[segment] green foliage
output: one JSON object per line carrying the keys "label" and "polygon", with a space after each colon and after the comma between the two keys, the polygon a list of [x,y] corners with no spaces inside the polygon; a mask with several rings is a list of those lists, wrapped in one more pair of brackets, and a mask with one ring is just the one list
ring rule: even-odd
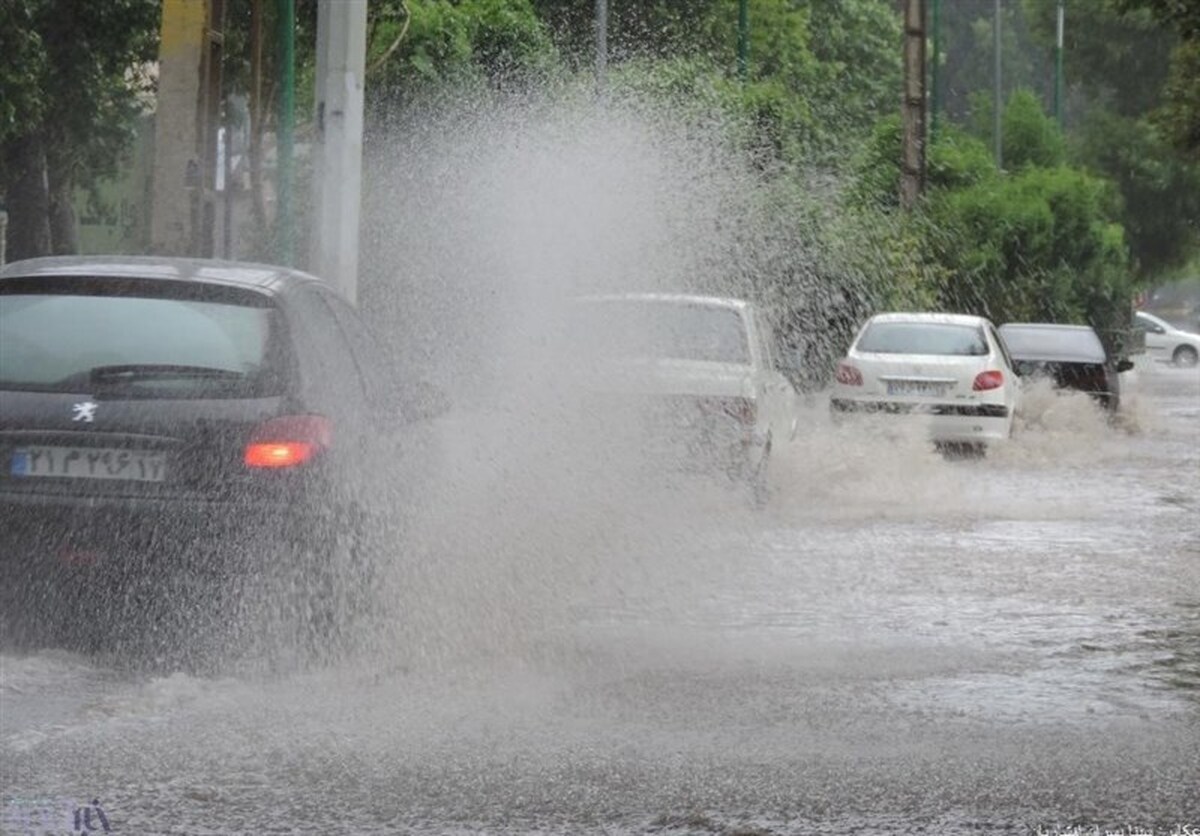
{"label": "green foliage", "polygon": [[833,3],[822,0],[808,0],[812,49],[818,63],[818,104],[822,118],[830,128],[839,132],[850,131],[861,136],[881,116],[895,111],[902,78],[901,45],[901,20],[892,4],[871,0],[843,0]]}
{"label": "green foliage", "polygon": [[1200,165],[1200,38],[1187,41],[1176,48],[1172,55],[1171,71],[1164,93],[1164,104],[1157,117],[1176,148],[1195,163]]}
{"label": "green foliage", "polygon": [[1005,167],[1012,170],[1017,170],[1031,166],[1050,167],[1061,165],[1065,158],[1065,143],[1061,132],[1053,120],[1046,115],[1038,98],[1029,90],[1018,90],[1009,99],[1002,115],[1002,138],[1003,160]]}
{"label": "green foliage", "polygon": [[38,142],[63,175],[86,186],[103,174],[110,173],[133,136],[135,121],[144,108],[142,98],[151,84],[138,70],[155,57],[159,9],[156,0],[108,0],[102,3],[78,3],[67,0],[7,0],[0,8],[0,44],[4,45],[0,77],[5,94],[0,104],[0,142]]}
{"label": "green foliage", "polygon": [[944,191],[931,198],[929,220],[941,238],[930,242],[937,258],[955,278],[942,289],[942,305],[951,309],[980,311],[996,320],[1107,322],[1128,299],[1130,281],[1123,231],[1115,220],[1117,207],[1110,183],[1068,167],[1028,168],[1018,174],[1001,177],[964,189]]}
{"label": "green foliage", "polygon": [[[1090,100],[1099,102],[1124,115],[1139,115],[1156,106],[1168,73],[1170,51],[1175,41],[1173,34],[1161,25],[1147,9],[1133,9],[1126,0],[1065,0],[1064,53],[1064,70],[1066,81],[1086,94]],[[1048,54],[1056,37],[1057,0],[1024,0],[1024,9],[1035,39]]]}
{"label": "green foliage", "polygon": [[927,186],[932,189],[956,189],[970,187],[997,177],[995,161],[989,148],[984,142],[953,126],[948,126],[940,130],[937,140],[929,149],[927,164]]}
{"label": "green foliage", "polygon": [[1119,189],[1122,205],[1121,219],[1128,233],[1134,265],[1141,275],[1148,277],[1184,264],[1200,242],[1200,167],[1188,164],[1175,155],[1167,142],[1149,120],[1128,118],[1097,108],[1084,121],[1074,148],[1074,156],[1084,166],[1111,179]]}
{"label": "green foliage", "polygon": [[11,215],[7,234],[10,257],[17,258],[73,251],[77,244],[71,200],[76,186],[91,187],[103,176],[112,174],[135,135],[136,124],[152,86],[146,67],[155,56],[158,33],[159,9],[157,0],[112,0],[85,4],[70,0],[5,0],[0,6],[0,160],[0,191]]}
{"label": "green foliage", "polygon": [[[900,117],[895,115],[880,119],[855,163],[854,175],[849,193],[852,205],[860,207],[898,208],[902,130]],[[927,147],[927,190],[934,191],[967,187],[994,178],[996,174],[994,157],[983,143],[953,125],[948,125],[940,131],[936,142]]]}
{"label": "green foliage", "polygon": [[[994,0],[942,0],[940,27],[942,55],[938,95],[941,111],[961,123],[974,113],[990,120],[990,108],[979,110],[972,98],[985,91],[990,102],[994,88],[995,46],[994,29]],[[1023,88],[1038,89],[1050,76],[1049,56],[1034,45],[1021,4],[1012,0],[1006,0],[1002,8],[1001,25],[1002,101],[1014,90]],[[991,122],[986,120],[981,136],[990,136]]]}
{"label": "green foliage", "polygon": [[0,88],[3,92],[0,102],[0,143],[27,132],[30,125],[39,123],[47,105],[46,92],[41,83],[46,74],[47,53],[41,36],[35,26],[35,6],[27,2],[0,3]]}
{"label": "green foliage", "polygon": [[[832,164],[844,159],[846,146],[864,140],[877,118],[895,109],[900,80],[900,18],[890,0],[749,0],[750,32],[748,82],[743,91],[735,78],[738,0],[609,0],[610,42],[615,63],[637,63],[640,72],[664,62],[663,71],[676,77],[683,66],[698,71],[699,87],[721,87],[734,122],[746,116],[760,127],[759,136],[748,144],[758,153],[770,148],[784,163],[815,158]],[[566,0],[533,0],[570,62],[581,69],[590,66],[593,46],[593,4]]]}
{"label": "green foliage", "polygon": [[488,81],[499,83],[525,73],[544,69],[555,61],[556,55],[547,30],[528,0],[410,0],[405,4],[389,3],[378,6],[368,50],[368,63],[375,71],[372,81],[389,91],[433,84]]}

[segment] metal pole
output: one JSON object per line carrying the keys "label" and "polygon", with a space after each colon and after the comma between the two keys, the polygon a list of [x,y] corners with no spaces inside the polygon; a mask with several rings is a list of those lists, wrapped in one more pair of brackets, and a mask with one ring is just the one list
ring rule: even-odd
{"label": "metal pole", "polygon": [[748,0],[739,0],[738,15],[737,60],[737,67],[738,77],[744,82],[748,75],[749,25]]}
{"label": "metal pole", "polygon": [[1057,9],[1056,43],[1055,52],[1054,106],[1054,113],[1057,122],[1061,130],[1064,124],[1063,105],[1063,70],[1064,36],[1065,15],[1064,0],[1058,0]]}
{"label": "metal pole", "polygon": [[608,57],[607,37],[608,23],[608,15],[607,0],[595,0],[595,71],[597,90],[604,90]]}
{"label": "metal pole", "polygon": [[997,168],[1003,169],[1002,134],[1002,114],[1003,104],[1002,81],[1002,0],[994,0],[994,20],[993,24],[994,36],[994,148]]}
{"label": "metal pole", "polygon": [[361,204],[363,105],[367,19],[367,0],[320,0],[318,7],[314,160],[312,246],[310,264],[311,270],[334,286],[351,302],[356,302],[359,246],[359,223]]}
{"label": "metal pole", "polygon": [[279,263],[289,265],[294,264],[295,223],[293,201],[293,162],[295,85],[294,68],[295,9],[293,0],[277,0],[278,26],[277,30],[280,83],[277,120],[277,197],[276,258]]}
{"label": "metal pole", "polygon": [[930,105],[930,144],[936,142],[938,133],[939,121],[940,100],[939,73],[941,57],[940,22],[941,0],[932,0],[932,47]]}

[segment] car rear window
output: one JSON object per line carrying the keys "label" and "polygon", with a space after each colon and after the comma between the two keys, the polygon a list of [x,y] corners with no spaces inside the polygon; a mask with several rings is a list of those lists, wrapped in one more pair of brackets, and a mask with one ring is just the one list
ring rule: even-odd
{"label": "car rear window", "polygon": [[878,321],[870,324],[857,342],[856,349],[861,352],[893,354],[942,355],[949,356],[986,356],[989,352],[989,347],[982,328],[978,326],[946,323],[890,321]]}
{"label": "car rear window", "polygon": [[675,359],[741,364],[750,364],[749,342],[745,322],[739,311],[729,307],[663,300],[603,300],[581,303],[572,338],[578,341],[583,350],[600,356]]}
{"label": "car rear window", "polygon": [[1093,330],[1084,328],[1049,328],[1006,325],[1001,328],[1001,334],[1012,356],[1022,359],[1071,360],[1092,363],[1104,363],[1107,357],[1102,344]]}
{"label": "car rear window", "polygon": [[140,283],[135,293],[115,292],[117,285],[106,289],[101,281],[77,287],[59,285],[40,293],[27,282],[20,286],[6,286],[0,296],[0,388],[14,390],[108,393],[115,397],[232,398],[259,397],[278,394],[282,387],[275,336],[278,317],[268,298],[259,294],[215,291],[209,299],[194,288],[186,294],[151,295]]}

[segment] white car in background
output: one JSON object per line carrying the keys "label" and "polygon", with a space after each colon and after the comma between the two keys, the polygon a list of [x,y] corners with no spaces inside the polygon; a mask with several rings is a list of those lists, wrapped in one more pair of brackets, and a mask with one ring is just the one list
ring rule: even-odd
{"label": "white car in background", "polygon": [[846,355],[837,367],[831,405],[835,417],[855,413],[880,413],[923,423],[931,440],[939,444],[979,448],[1010,437],[1021,390],[1009,354],[993,323],[979,316],[925,313],[886,313],[874,316],[863,325]]}
{"label": "white car in background", "polygon": [[634,415],[640,440],[649,448],[671,448],[684,469],[717,470],[750,487],[757,501],[765,497],[767,468],[773,451],[793,438],[798,424],[798,394],[780,370],[770,326],[752,303],[737,299],[683,294],[627,293],[578,298],[569,323],[581,379],[586,380],[594,415],[611,424]]}
{"label": "white car in background", "polygon": [[1195,367],[1200,360],[1200,334],[1190,333],[1177,328],[1157,317],[1139,310],[1134,317],[1134,327],[1144,332],[1146,351],[1151,359],[1161,362],[1169,362],[1182,367]]}

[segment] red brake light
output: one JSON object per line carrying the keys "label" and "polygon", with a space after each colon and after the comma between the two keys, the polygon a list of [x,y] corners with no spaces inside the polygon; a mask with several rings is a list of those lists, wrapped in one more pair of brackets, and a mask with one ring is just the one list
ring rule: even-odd
{"label": "red brake light", "polygon": [[271,419],[259,425],[252,434],[244,454],[244,463],[247,467],[275,469],[293,467],[307,463],[332,444],[332,424],[326,417],[315,415],[297,415]]}
{"label": "red brake light", "polygon": [[1002,372],[998,370],[990,370],[979,373],[974,380],[972,387],[974,391],[986,391],[1001,388],[1004,384],[1004,377]]}
{"label": "red brake light", "polygon": [[835,375],[837,382],[845,385],[858,386],[863,385],[863,378],[861,372],[854,366],[849,363],[843,362],[838,364]]}

